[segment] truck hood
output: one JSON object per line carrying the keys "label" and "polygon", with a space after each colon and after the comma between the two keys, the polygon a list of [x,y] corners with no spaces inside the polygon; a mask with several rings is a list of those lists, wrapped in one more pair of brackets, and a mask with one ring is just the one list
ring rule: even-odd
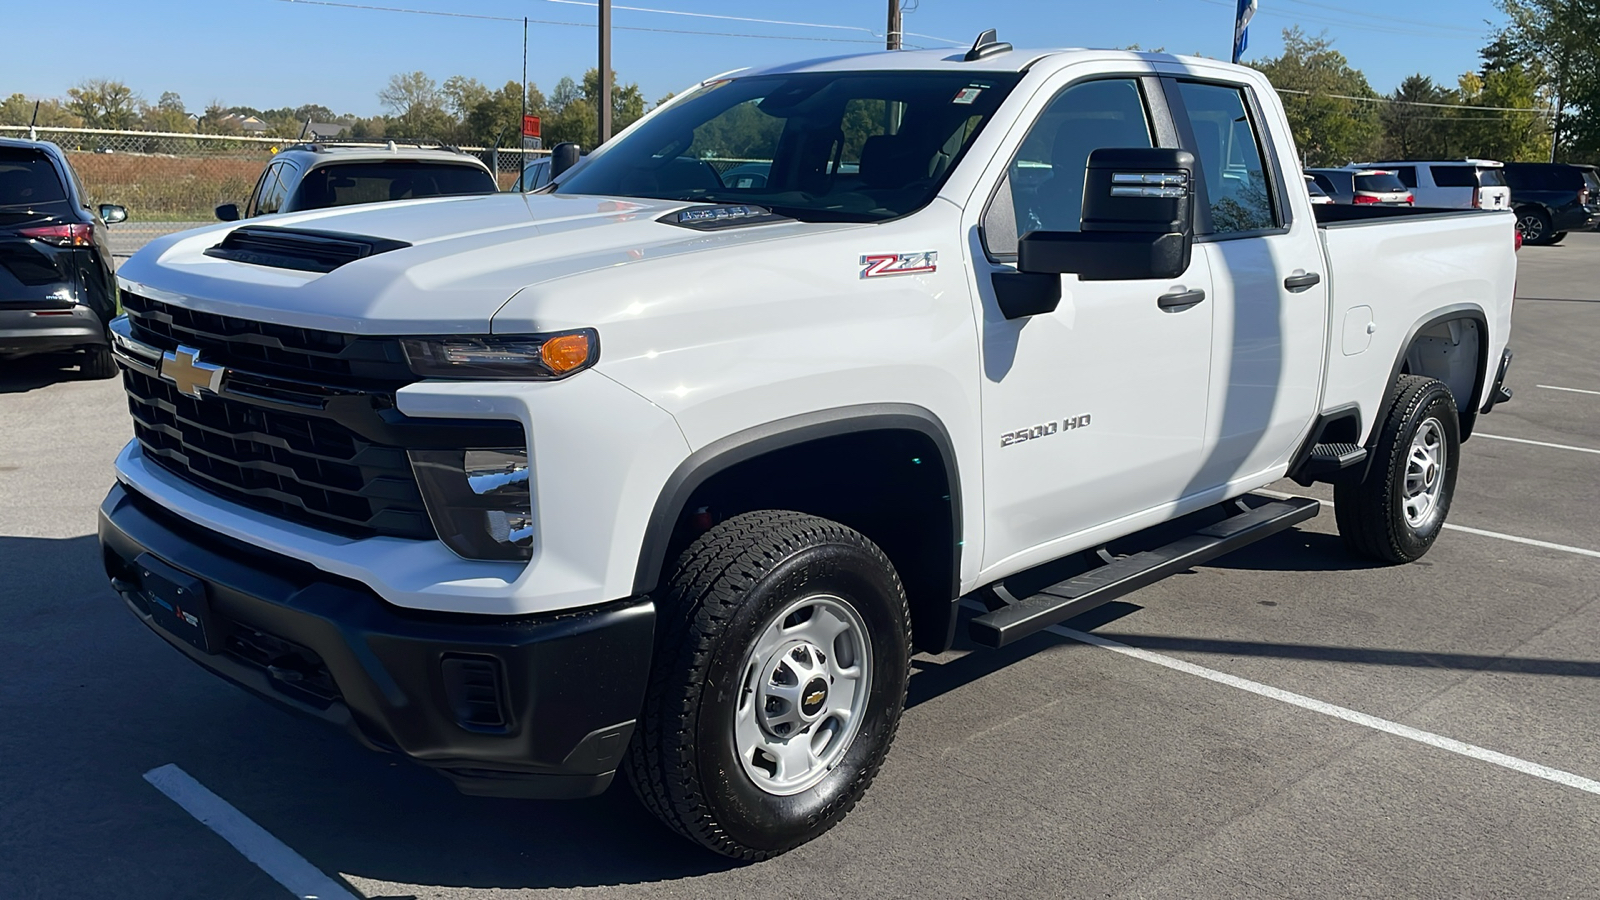
{"label": "truck hood", "polygon": [[[780,222],[702,231],[656,220],[693,205],[679,201],[542,194],[500,194],[397,202],[272,216],[169,235],[149,244],[119,269],[123,289],[209,312],[293,326],[357,334],[488,333],[495,313],[519,290],[550,280],[621,265],[648,265],[652,260],[745,244],[864,227],[860,224]],[[400,241],[412,245],[350,262],[324,274],[215,258],[204,254],[234,229],[248,225],[309,229]]]}

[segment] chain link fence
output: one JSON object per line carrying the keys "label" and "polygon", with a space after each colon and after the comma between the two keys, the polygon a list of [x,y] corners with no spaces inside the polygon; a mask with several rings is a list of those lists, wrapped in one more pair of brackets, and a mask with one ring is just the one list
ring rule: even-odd
{"label": "chain link fence", "polygon": [[[57,144],[65,151],[91,204],[112,203],[128,208],[128,222],[107,227],[115,256],[130,255],[155,237],[216,222],[214,208],[225,203],[245,204],[264,167],[276,153],[302,142],[285,138],[44,127],[0,126],[0,137],[32,137]],[[490,166],[503,190],[513,186],[525,165],[549,151],[514,148],[461,147]]]}

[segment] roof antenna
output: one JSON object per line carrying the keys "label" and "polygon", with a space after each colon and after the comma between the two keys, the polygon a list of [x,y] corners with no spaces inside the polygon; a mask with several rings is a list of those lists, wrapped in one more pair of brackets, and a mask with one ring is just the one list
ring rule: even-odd
{"label": "roof antenna", "polygon": [[28,140],[38,140],[37,135],[36,124],[39,110],[42,100],[36,100],[35,106],[29,126],[28,131]]}
{"label": "roof antenna", "polygon": [[1011,44],[998,41],[996,29],[987,29],[978,36],[971,49],[964,55],[963,60],[967,62],[976,61],[990,56],[1008,52],[1013,49]]}

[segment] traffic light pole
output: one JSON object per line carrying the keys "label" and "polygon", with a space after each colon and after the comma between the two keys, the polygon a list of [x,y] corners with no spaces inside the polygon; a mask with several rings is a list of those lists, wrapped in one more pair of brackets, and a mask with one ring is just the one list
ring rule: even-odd
{"label": "traffic light pole", "polygon": [[599,129],[599,142],[602,144],[609,140],[612,134],[613,120],[612,116],[613,108],[612,100],[613,82],[611,62],[611,0],[598,0],[599,16],[599,65],[600,107],[598,111]]}

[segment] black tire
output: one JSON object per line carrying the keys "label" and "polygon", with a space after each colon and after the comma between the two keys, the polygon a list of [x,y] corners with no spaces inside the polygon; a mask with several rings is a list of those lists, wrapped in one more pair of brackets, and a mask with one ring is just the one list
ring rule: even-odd
{"label": "black tire", "polygon": [[78,363],[80,373],[85,379],[101,380],[114,378],[119,374],[118,369],[111,351],[108,347],[94,347],[85,350]]}
{"label": "black tire", "polygon": [[1536,208],[1525,208],[1517,211],[1516,227],[1522,235],[1525,244],[1536,245],[1547,245],[1553,242],[1552,235],[1552,221],[1546,213]]}
{"label": "black tire", "polygon": [[1550,236],[1547,242],[1548,245],[1553,245],[1558,244],[1566,238],[1569,232],[1556,232]]}
{"label": "black tire", "polygon": [[[788,511],[757,511],[736,516],[709,530],[684,552],[659,596],[656,655],[640,721],[623,766],[642,804],[676,832],[720,854],[750,862],[773,857],[816,838],[839,822],[869,788],[894,738],[904,706],[911,648],[910,619],[903,588],[890,562],[875,545],[857,532],[831,521]],[[735,744],[733,716],[743,692],[746,656],[777,615],[791,602],[819,592],[843,600],[860,616],[870,637],[871,679],[860,728],[832,769],[813,787],[785,797],[766,792],[747,775]]]}
{"label": "black tire", "polygon": [[[1380,422],[1371,463],[1364,480],[1335,484],[1335,510],[1338,529],[1347,547],[1356,554],[1391,564],[1412,562],[1424,555],[1433,544],[1447,518],[1457,477],[1460,441],[1456,402],[1447,386],[1438,380],[1409,375],[1401,376],[1384,420]],[[1429,422],[1437,422],[1437,437],[1445,462],[1423,482],[1430,487],[1433,479],[1442,479],[1429,516],[1415,526],[1408,518],[1406,508],[1408,464],[1419,429]]]}

